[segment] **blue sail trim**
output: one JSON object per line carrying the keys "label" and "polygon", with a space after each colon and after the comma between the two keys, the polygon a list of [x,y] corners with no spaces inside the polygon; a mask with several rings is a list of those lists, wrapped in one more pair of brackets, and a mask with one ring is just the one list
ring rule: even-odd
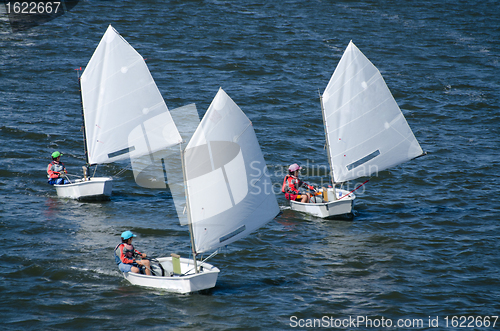
{"label": "blue sail trim", "polygon": [[352,163],[346,166],[346,167],[349,171],[371,160],[381,154],[379,150],[377,150],[359,160]]}
{"label": "blue sail trim", "polygon": [[132,147],[128,147],[118,151],[113,152],[108,154],[108,158],[111,158],[119,156],[124,154],[129,153],[135,150],[135,148],[133,145]]}

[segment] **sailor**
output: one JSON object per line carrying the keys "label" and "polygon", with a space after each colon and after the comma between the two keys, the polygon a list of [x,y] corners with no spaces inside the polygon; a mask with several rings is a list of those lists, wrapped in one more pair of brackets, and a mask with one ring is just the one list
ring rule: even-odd
{"label": "sailor", "polygon": [[[145,272],[146,275],[151,275],[150,261],[145,259],[147,255],[136,250],[132,244],[132,239],[137,236],[128,230],[121,234],[122,243],[118,244],[115,248],[114,252],[115,256],[115,260],[119,267],[120,271],[124,272],[135,272],[133,273]],[[138,260],[134,257],[139,256],[145,260]]]}
{"label": "sailor", "polygon": [[315,188],[299,179],[299,172],[302,167],[295,163],[290,165],[288,171],[290,172],[285,176],[282,187],[282,191],[285,195],[286,199],[291,200],[295,200],[304,203],[308,203],[310,200],[311,194],[307,192],[307,188],[315,192]]}
{"label": "sailor", "polygon": [[52,153],[52,162],[48,165],[47,169],[48,177],[48,184],[52,185],[56,184],[58,185],[67,184],[68,182],[65,177],[67,173],[64,164],[60,160],[60,158],[63,154],[57,151]]}

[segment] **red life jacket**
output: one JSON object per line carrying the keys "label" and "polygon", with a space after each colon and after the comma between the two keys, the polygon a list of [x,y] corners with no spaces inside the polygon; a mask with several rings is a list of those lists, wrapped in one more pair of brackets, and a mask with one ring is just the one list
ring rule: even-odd
{"label": "red life jacket", "polygon": [[282,193],[285,193],[285,198],[288,200],[296,200],[299,192],[298,191],[295,187],[295,185],[294,180],[298,178],[291,175],[286,175],[283,182],[282,189]]}
{"label": "red life jacket", "polygon": [[285,198],[289,200],[296,200],[299,196],[300,198],[300,193],[298,189],[302,186],[306,185],[309,189],[314,191],[314,187],[304,182],[303,182],[298,178],[292,175],[286,175],[283,182],[282,188],[282,192],[285,193]]}

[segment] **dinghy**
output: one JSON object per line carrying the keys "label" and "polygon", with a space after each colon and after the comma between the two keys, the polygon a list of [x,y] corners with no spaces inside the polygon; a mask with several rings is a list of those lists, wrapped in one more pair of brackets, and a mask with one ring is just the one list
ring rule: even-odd
{"label": "dinghy", "polygon": [[133,284],[147,287],[158,288],[177,293],[187,293],[211,288],[215,286],[219,269],[208,263],[197,259],[201,254],[215,252],[206,259],[216,254],[218,249],[245,237],[276,217],[280,211],[265,162],[251,122],[236,104],[224,91],[220,89],[182,154],[182,166],[186,191],[187,216],[193,259],[179,258],[177,256],[157,258],[159,264],[152,267],[155,277],[131,272],[123,274],[126,279]]}
{"label": "dinghy", "polygon": [[184,294],[209,289],[215,287],[220,270],[212,265],[206,262],[202,264],[198,263],[197,268],[197,273],[193,259],[181,258],[173,254],[173,256],[159,258],[152,261],[151,266],[153,275],[140,274],[131,272],[123,273],[125,279],[134,285],[145,287],[161,289],[165,290],[169,292]]}
{"label": "dinghy", "polygon": [[142,56],[110,25],[96,49],[80,79],[82,106],[84,145],[86,161],[83,178],[65,185],[54,185],[59,197],[84,200],[89,199],[108,199],[112,192],[112,177],[91,177],[86,170],[91,166],[125,160],[152,154],[161,149],[181,143],[182,139],[174,123],[166,105],[154,81]]}
{"label": "dinghy", "polygon": [[420,146],[379,71],[351,41],[346,49],[323,94],[320,98],[323,117],[326,143],[331,174],[332,188],[322,188],[323,199],[319,199],[318,203],[302,203],[290,200],[291,209],[323,218],[351,213],[355,197],[353,192],[363,184],[351,191],[343,190],[334,186],[348,181],[372,175],[418,157],[424,154]]}

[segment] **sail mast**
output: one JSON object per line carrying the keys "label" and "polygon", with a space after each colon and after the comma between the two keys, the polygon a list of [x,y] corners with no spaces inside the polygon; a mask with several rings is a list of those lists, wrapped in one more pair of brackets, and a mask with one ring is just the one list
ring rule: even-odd
{"label": "sail mast", "polygon": [[193,231],[192,221],[189,203],[189,196],[187,184],[186,171],[185,166],[184,155],[185,151],[180,146],[181,150],[181,159],[183,175],[185,191],[186,199],[186,206],[188,219],[188,223],[191,243],[195,273],[199,273],[199,271],[197,267],[196,252]]}
{"label": "sail mast", "polygon": [[77,70],[78,80],[80,91],[79,89],[81,105],[82,117],[83,143],[84,141],[84,151],[86,163],[86,167],[90,167],[89,162],[88,154],[87,141],[85,126],[85,118],[83,102],[81,79],[81,78],[78,72],[79,71],[81,71],[81,68],[77,69],[75,70]]}
{"label": "sail mast", "polygon": [[329,143],[327,127],[326,116],[323,105],[323,102],[321,94],[318,89],[318,91],[322,114],[323,122],[324,126],[325,138],[327,153],[328,160],[330,168],[330,176],[332,183],[332,188],[333,186],[335,200],[337,199],[335,191],[335,186],[333,170],[330,153],[330,143]]}

